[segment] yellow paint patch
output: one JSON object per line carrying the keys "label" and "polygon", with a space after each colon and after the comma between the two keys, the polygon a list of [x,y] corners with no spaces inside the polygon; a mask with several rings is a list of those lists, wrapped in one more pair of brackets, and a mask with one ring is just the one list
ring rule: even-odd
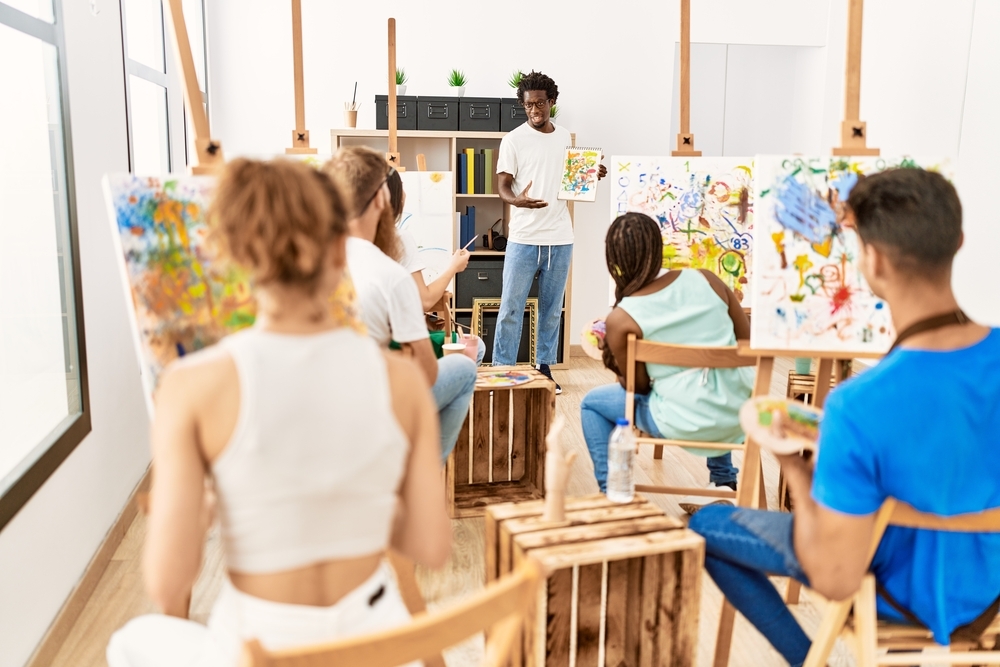
{"label": "yellow paint patch", "polygon": [[432,172],[430,175],[430,180],[435,183],[441,182],[443,178],[443,174],[439,172]]}

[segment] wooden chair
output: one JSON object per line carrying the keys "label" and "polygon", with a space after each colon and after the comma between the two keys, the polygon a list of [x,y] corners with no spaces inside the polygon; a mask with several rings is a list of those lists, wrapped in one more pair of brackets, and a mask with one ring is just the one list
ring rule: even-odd
{"label": "wooden chair", "polygon": [[[691,368],[738,368],[758,365],[757,357],[738,355],[738,346],[724,347],[711,347],[665,344],[638,339],[634,334],[630,334],[627,342],[626,395],[625,416],[635,425],[635,394],[636,368],[638,363],[652,363]],[[749,440],[742,444],[691,441],[655,438],[639,430],[637,444],[654,446],[653,459],[662,459],[663,446],[688,447],[726,451],[745,451],[744,460],[739,474],[738,491],[718,491],[701,488],[652,485],[635,485],[636,492],[702,496],[730,499],[739,505],[767,507],[760,453],[756,444]],[[769,389],[770,373],[758,373],[754,395],[766,395]]]}
{"label": "wooden chair", "polygon": [[[854,645],[858,667],[874,667],[878,665],[909,665],[926,664],[973,665],[1000,664],[1000,652],[995,644],[1000,637],[1000,615],[995,619],[977,641],[958,641],[951,643],[951,654],[918,652],[923,648],[937,646],[929,630],[917,626],[877,620],[875,578],[867,573],[857,593],[848,600],[828,603],[804,667],[825,667],[836,640],[842,633]],[[1000,508],[977,513],[945,517],[920,512],[907,504],[889,497],[877,514],[874,536],[868,550],[868,560],[872,558],[888,525],[954,532],[1000,532]],[[911,652],[877,655],[879,648],[903,649]]]}
{"label": "wooden chair", "polygon": [[444,321],[444,325],[443,330],[446,334],[446,343],[450,335],[454,330],[454,324],[449,305],[451,294],[445,291],[440,300],[433,305],[427,312],[437,313],[439,318]]}
{"label": "wooden chair", "polygon": [[338,666],[393,667],[438,655],[442,650],[482,631],[487,631],[486,651],[483,665],[491,667],[505,665],[518,638],[529,607],[535,601],[539,587],[545,576],[542,566],[536,561],[529,559],[513,572],[489,584],[484,591],[465,601],[438,612],[416,615],[410,624],[395,629],[313,646],[273,651],[266,650],[255,639],[244,643],[240,667],[331,667]]}

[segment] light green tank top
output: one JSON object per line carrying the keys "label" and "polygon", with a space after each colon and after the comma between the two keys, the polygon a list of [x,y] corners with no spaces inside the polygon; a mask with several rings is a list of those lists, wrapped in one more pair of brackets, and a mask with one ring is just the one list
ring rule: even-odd
{"label": "light green tank top", "polygon": [[[742,443],[744,438],[738,419],[738,410],[751,394],[755,370],[751,367],[732,369],[694,369],[647,363],[647,371],[652,383],[650,406],[652,416],[663,437],[671,439]],[[676,344],[714,346],[730,346],[737,342],[727,306],[697,269],[680,270],[680,275],[668,286],[653,294],[623,298],[619,306],[637,322],[645,340]],[[718,456],[724,451],[690,448],[690,452],[704,456]]]}

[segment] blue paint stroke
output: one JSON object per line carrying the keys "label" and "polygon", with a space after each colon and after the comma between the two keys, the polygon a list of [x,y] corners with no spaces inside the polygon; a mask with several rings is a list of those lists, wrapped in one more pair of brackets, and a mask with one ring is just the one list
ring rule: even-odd
{"label": "blue paint stroke", "polygon": [[825,200],[791,175],[787,175],[774,187],[775,203],[775,216],[782,227],[798,234],[810,242],[820,244],[836,230],[836,214]]}

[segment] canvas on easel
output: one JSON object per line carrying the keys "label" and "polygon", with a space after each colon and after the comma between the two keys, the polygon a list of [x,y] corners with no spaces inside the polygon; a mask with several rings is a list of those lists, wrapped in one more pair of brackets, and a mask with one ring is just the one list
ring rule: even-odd
{"label": "canvas on easel", "polygon": [[454,189],[454,176],[453,172],[423,171],[406,171],[399,174],[403,184],[403,189],[406,196],[402,214],[396,228],[411,233],[417,245],[419,256],[426,266],[423,272],[425,282],[429,284],[445,271],[450,263],[455,248],[454,215],[452,196]]}
{"label": "canvas on easel", "polygon": [[[212,345],[223,337],[253,324],[256,318],[257,306],[248,274],[238,266],[220,260],[208,241],[207,213],[216,185],[216,177],[179,175],[144,177],[127,174],[111,174],[104,177],[104,188],[131,319],[149,413],[153,413],[152,397],[160,375],[167,364],[179,357]],[[359,327],[352,282],[344,281],[328,301],[335,321]]]}
{"label": "canvas on easel", "polygon": [[663,267],[669,269],[697,268],[710,270],[722,279],[745,305],[752,277],[750,269],[753,248],[754,210],[751,184],[754,166],[752,158],[722,157],[705,158],[689,157],[613,156],[611,168],[611,219],[628,212],[643,212],[659,223],[663,239]]}
{"label": "canvas on easel", "polygon": [[887,304],[870,290],[858,265],[858,241],[855,231],[843,227],[844,205],[858,179],[890,168],[923,168],[941,172],[950,179],[955,175],[947,159],[848,157],[757,156],[755,188],[757,245],[755,251],[753,270],[751,348],[767,350],[784,350],[845,353],[885,353],[895,337]]}

